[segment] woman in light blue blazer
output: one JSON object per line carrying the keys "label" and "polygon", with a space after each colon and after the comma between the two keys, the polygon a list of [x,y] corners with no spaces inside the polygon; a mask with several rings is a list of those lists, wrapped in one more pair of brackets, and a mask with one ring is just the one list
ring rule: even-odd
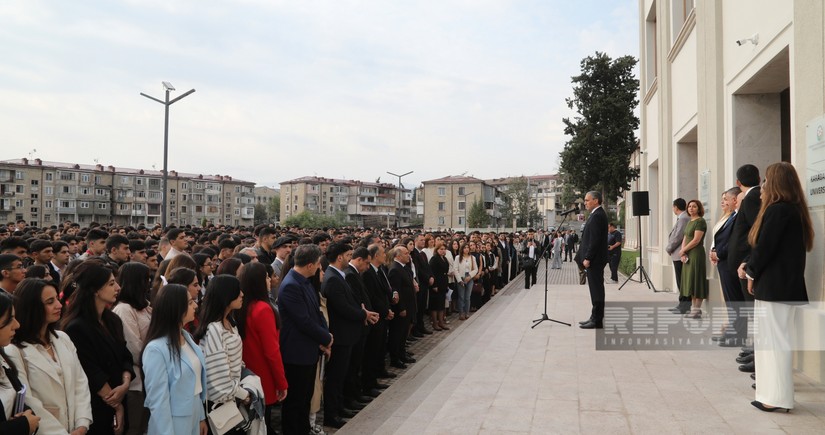
{"label": "woman in light blue blazer", "polygon": [[183,329],[184,325],[194,320],[197,303],[193,300],[185,286],[174,284],[168,284],[159,291],[153,304],[153,313],[142,355],[146,398],[145,405],[150,411],[148,433],[155,435],[161,434],[176,435],[207,435],[207,428],[204,404],[206,393],[206,380],[205,361],[200,347],[196,345],[188,332]]}

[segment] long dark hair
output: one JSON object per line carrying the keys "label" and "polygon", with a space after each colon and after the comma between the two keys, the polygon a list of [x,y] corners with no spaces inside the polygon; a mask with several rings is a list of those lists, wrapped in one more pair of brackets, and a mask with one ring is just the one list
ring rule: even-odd
{"label": "long dark hair", "polygon": [[245,338],[247,318],[249,307],[254,301],[260,301],[269,304],[273,311],[276,321],[276,327],[279,327],[279,317],[277,311],[272,306],[269,296],[268,276],[266,266],[259,262],[250,262],[242,267],[239,272],[239,280],[241,288],[244,292],[244,296],[242,308],[235,313],[237,322],[238,331],[241,337]]}
{"label": "long dark hair", "polygon": [[215,274],[219,274],[236,276],[238,269],[244,264],[241,260],[235,257],[231,257],[222,261],[216,270]]}
{"label": "long dark hair", "polygon": [[187,313],[189,302],[188,291],[187,287],[179,284],[167,284],[161,288],[157,295],[145,341],[144,346],[153,340],[159,338],[166,338],[173,358],[179,361],[181,348],[180,339],[183,317]]}
{"label": "long dark hair", "polygon": [[[15,291],[14,304],[17,318],[20,324],[16,332],[12,342],[19,347],[25,347],[24,343],[37,344],[46,344],[41,341],[40,334],[41,328],[46,320],[45,307],[42,300],[42,294],[46,287],[54,287],[54,283],[41,279],[27,278],[20,282]],[[57,337],[55,330],[56,322],[51,324],[47,325],[47,334]]]}
{"label": "long dark hair", "polygon": [[129,262],[121,265],[118,275],[117,281],[121,288],[118,298],[118,302],[127,304],[139,311],[146,309],[149,305],[148,299],[150,284],[150,269],[145,264],[138,262]]}
{"label": "long dark hair", "polygon": [[[11,295],[5,292],[0,292],[0,328],[6,327],[10,323],[13,321],[13,317],[14,301]],[[17,378],[17,368],[6,354],[4,348],[0,346],[0,356],[10,368],[9,372],[10,372],[9,378]]]}
{"label": "long dark hair", "polygon": [[68,325],[75,320],[81,320],[91,327],[102,330],[120,341],[124,341],[122,323],[117,315],[107,308],[103,312],[99,322],[95,301],[95,295],[108,281],[113,275],[113,271],[100,258],[90,258],[77,266],[72,277],[73,281],[68,285],[73,286],[74,291],[68,302],[68,306],[63,318],[60,323],[60,329],[65,330]]}
{"label": "long dark hair", "polygon": [[[233,275],[216,275],[210,282],[207,288],[199,314],[199,323],[194,335],[195,341],[200,341],[206,334],[207,328],[210,323],[223,320],[226,309],[240,295],[241,289],[239,280]],[[231,324],[236,325],[235,321],[231,312],[228,317]]]}

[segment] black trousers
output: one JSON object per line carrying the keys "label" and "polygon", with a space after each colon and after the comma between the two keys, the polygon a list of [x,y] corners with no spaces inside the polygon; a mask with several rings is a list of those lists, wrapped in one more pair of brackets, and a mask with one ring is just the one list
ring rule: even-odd
{"label": "black trousers", "polygon": [[410,323],[409,317],[402,317],[397,314],[389,324],[388,349],[391,360],[394,362],[400,361],[401,358],[406,356],[405,353],[405,345]]}
{"label": "black trousers", "polygon": [[510,266],[509,262],[502,262],[500,268],[500,274],[498,277],[498,283],[497,288],[501,289],[509,282],[509,278]]}
{"label": "black trousers", "polygon": [[341,345],[333,343],[331,356],[324,369],[326,374],[323,388],[324,400],[324,420],[338,418],[343,402],[342,398],[344,385],[353,348],[353,345]]}
{"label": "black trousers", "polygon": [[371,327],[366,342],[362,359],[361,382],[363,388],[367,389],[374,388],[378,380],[378,376],[386,370],[385,364],[385,360],[387,336],[387,330],[388,320],[382,319]]}
{"label": "black trousers", "polygon": [[313,395],[316,373],[316,365],[297,365],[284,363],[285,376],[289,387],[289,393],[283,403],[281,414],[282,431],[284,435],[305,435],[309,433],[310,429],[309,420],[311,400]]}
{"label": "black trousers", "polygon": [[752,312],[754,308],[754,296],[747,291],[747,280],[739,280],[740,288],[740,294],[742,298],[742,302],[739,302],[740,307],[739,312],[734,322],[734,327],[737,337],[744,339],[748,334],[748,317],[747,313],[748,311]]}
{"label": "black trousers", "polygon": [[344,385],[343,394],[345,398],[355,398],[361,396],[362,390],[361,380],[362,362],[365,350],[368,334],[364,332],[356,345],[353,346],[345,383]]}
{"label": "black trousers", "polygon": [[609,254],[609,265],[611,273],[611,279],[614,281],[618,281],[618,267],[620,263],[621,259],[621,251],[619,247],[616,254],[613,253]]}
{"label": "black trousers", "polygon": [[587,282],[590,292],[592,307],[591,316],[591,320],[597,324],[602,324],[604,316],[605,297],[604,276],[604,269],[606,265],[605,263],[598,264],[591,263],[589,268],[587,270]]}
{"label": "black trousers", "polygon": [[420,331],[426,329],[424,319],[428,306],[429,285],[419,283],[419,290],[416,294],[416,304],[417,306],[416,310],[415,329]]}
{"label": "black trousers", "polygon": [[537,279],[537,273],[538,263],[536,263],[532,266],[524,268],[525,278],[525,289],[529,289],[532,285],[536,283]]}
{"label": "black trousers", "polygon": [[572,260],[573,245],[567,245],[566,244],[565,249],[564,261],[568,261]]}

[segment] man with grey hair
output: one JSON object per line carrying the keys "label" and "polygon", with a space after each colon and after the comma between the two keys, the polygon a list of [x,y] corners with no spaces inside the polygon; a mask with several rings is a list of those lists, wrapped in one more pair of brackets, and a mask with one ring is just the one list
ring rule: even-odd
{"label": "man with grey hair", "polygon": [[602,206],[602,194],[597,191],[590,191],[585,195],[584,204],[590,214],[583,230],[580,247],[574,260],[586,271],[592,306],[591,315],[589,319],[580,323],[580,329],[603,329],[604,307],[605,303],[604,270],[608,260],[607,238],[608,226],[607,216]]}
{"label": "man with grey hair", "polygon": [[[666,247],[667,254],[670,255],[673,263],[676,281],[677,289],[681,290],[681,279],[682,263],[680,254],[680,250],[684,236],[684,231],[690,219],[686,211],[687,206],[686,201],[682,198],[676,198],[672,204],[672,211],[677,217],[677,221],[669,234],[668,243]],[[681,314],[687,313],[691,306],[691,300],[690,296],[681,296],[681,291],[679,291],[679,301],[678,305],[669,311]]]}

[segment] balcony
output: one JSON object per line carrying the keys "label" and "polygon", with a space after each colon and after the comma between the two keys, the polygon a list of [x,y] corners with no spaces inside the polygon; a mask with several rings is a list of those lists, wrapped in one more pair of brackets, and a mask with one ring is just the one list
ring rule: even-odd
{"label": "balcony", "polygon": [[146,214],[145,210],[132,210],[131,212],[131,216],[145,216]]}
{"label": "balcony", "polygon": [[55,209],[57,209],[57,213],[61,214],[64,213],[69,213],[74,214],[76,211],[76,207],[61,207],[59,206]]}

